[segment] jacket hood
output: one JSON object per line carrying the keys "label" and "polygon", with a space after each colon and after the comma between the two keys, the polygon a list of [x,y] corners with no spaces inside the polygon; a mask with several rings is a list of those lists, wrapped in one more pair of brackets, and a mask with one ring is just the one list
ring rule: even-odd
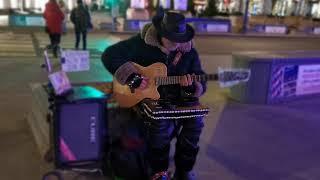
{"label": "jacket hood", "polygon": [[59,13],[57,12],[61,11],[58,4],[54,2],[49,2],[45,5],[45,9],[49,12],[54,13]]}

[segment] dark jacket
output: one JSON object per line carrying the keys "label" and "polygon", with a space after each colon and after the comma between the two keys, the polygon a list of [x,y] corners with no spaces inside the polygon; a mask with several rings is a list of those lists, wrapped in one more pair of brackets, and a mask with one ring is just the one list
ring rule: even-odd
{"label": "dark jacket", "polygon": [[89,11],[87,7],[81,4],[77,7],[73,9],[72,9],[70,17],[71,22],[74,24],[75,30],[75,31],[82,32],[86,32],[91,25],[91,20]]}
{"label": "dark jacket", "polygon": [[[168,76],[179,76],[189,74],[204,74],[204,71],[202,69],[197,51],[191,46],[193,42],[187,42],[190,46],[180,50],[180,52],[183,52],[181,58],[177,64],[175,65],[172,63],[177,52],[178,51],[172,52],[168,55],[160,49],[160,44],[157,37],[157,32],[153,25],[149,24],[144,27],[142,32],[128,39],[115,44],[107,48],[104,52],[102,56],[102,61],[107,70],[113,74],[114,74],[120,66],[129,61],[134,62],[142,66],[148,66],[154,63],[159,62],[163,63],[167,65],[167,71]],[[161,98],[178,99],[184,98],[185,92],[193,93],[195,90],[195,86],[182,87],[181,88],[179,84],[175,85],[171,85],[161,86],[158,88]],[[202,82],[203,92],[204,93],[206,89],[206,82]],[[132,73],[131,71],[126,73]]]}

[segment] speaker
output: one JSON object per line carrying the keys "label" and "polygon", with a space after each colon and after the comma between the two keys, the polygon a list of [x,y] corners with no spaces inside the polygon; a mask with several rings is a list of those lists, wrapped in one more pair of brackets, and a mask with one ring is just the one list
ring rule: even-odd
{"label": "speaker", "polygon": [[89,166],[98,162],[101,161],[107,137],[107,121],[106,110],[107,112],[106,98],[105,94],[91,87],[86,86],[82,87],[75,87],[72,93],[64,97],[56,98],[55,102],[54,125],[55,165],[60,168],[67,167],[72,167]]}

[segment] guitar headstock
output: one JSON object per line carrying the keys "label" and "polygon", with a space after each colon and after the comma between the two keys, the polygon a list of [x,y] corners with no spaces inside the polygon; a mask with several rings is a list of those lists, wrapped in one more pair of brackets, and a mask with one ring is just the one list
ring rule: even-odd
{"label": "guitar headstock", "polygon": [[223,69],[219,67],[218,70],[218,76],[220,87],[228,87],[233,86],[242,82],[246,82],[249,80],[251,72],[250,69],[237,68],[233,68]]}

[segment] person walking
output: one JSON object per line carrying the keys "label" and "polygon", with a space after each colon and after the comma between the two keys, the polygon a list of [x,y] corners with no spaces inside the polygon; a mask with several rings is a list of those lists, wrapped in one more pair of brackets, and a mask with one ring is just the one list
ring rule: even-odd
{"label": "person walking", "polygon": [[59,6],[56,0],[50,0],[46,3],[45,8],[45,10],[43,16],[45,20],[46,24],[46,30],[49,35],[50,41],[50,45],[48,46],[53,49],[53,53],[54,57],[57,57],[59,46],[61,40],[62,28],[61,28],[64,18],[65,18],[63,13],[59,7]]}
{"label": "person walking", "polygon": [[83,50],[86,50],[87,48],[87,35],[88,29],[92,28],[91,19],[90,14],[88,8],[83,2],[82,0],[77,0],[77,7],[73,8],[71,12],[70,19],[73,24],[74,24],[75,36],[76,36],[75,49],[79,49],[80,39],[81,34],[82,36],[83,46]]}

